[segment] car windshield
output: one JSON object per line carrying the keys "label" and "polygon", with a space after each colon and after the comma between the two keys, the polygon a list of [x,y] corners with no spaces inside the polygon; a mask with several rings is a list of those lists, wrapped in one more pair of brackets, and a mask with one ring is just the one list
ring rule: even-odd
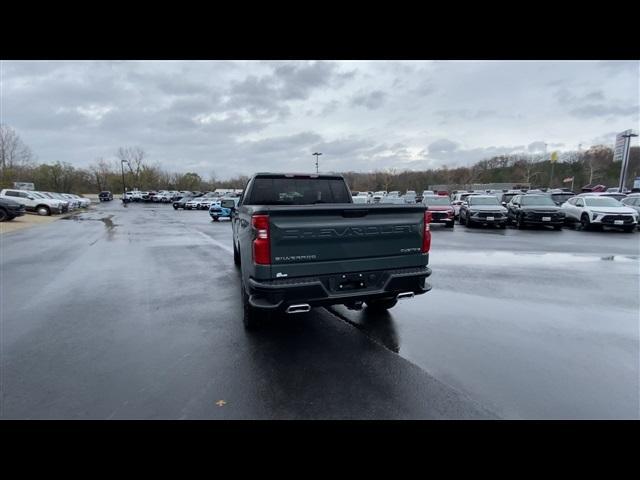
{"label": "car windshield", "polygon": [[552,194],[551,196],[553,200],[559,202],[563,203],[567,201],[569,199],[575,196],[575,194],[571,193],[561,193],[559,194]]}
{"label": "car windshield", "polygon": [[618,207],[623,206],[619,201],[613,198],[607,197],[584,197],[585,205],[593,207]]}
{"label": "car windshield", "polygon": [[254,180],[249,199],[245,204],[252,205],[303,205],[323,203],[335,204],[340,203],[351,203],[351,197],[342,178],[318,178],[290,177],[280,178],[258,177]]}
{"label": "car windshield", "polygon": [[522,197],[521,202],[522,205],[530,206],[534,205],[547,206],[555,206],[554,201],[549,197],[540,195],[536,195],[528,196],[526,195]]}
{"label": "car windshield", "polygon": [[423,202],[427,205],[439,206],[440,205],[450,205],[450,202],[448,198],[443,196],[439,196],[429,197],[428,196],[423,198]]}
{"label": "car windshield", "polygon": [[498,205],[498,201],[496,197],[484,197],[472,196],[468,198],[469,205]]}

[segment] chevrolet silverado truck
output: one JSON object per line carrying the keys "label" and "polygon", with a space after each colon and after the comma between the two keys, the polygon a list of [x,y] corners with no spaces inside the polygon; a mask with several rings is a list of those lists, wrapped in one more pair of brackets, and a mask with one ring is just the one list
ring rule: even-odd
{"label": "chevrolet silverado truck", "polygon": [[430,214],[424,205],[354,204],[348,187],[343,177],[338,175],[283,174],[261,173],[251,177],[237,206],[232,209],[231,219],[233,234],[234,263],[240,268],[243,321],[247,329],[254,329],[274,313],[294,314],[308,311],[313,307],[341,304],[352,309],[362,309],[365,302],[368,309],[383,310],[391,308],[401,299],[428,292],[432,288],[425,280],[431,273],[428,263],[431,235],[429,230]]}

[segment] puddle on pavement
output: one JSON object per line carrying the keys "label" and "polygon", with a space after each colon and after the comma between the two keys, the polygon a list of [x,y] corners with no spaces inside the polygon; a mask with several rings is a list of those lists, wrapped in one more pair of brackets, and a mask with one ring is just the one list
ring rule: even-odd
{"label": "puddle on pavement", "polygon": [[600,255],[557,253],[519,252],[489,251],[466,252],[462,251],[441,251],[430,253],[430,260],[439,264],[484,265],[490,264],[493,265],[522,266],[543,266],[573,263],[583,263],[607,261],[624,262],[638,262],[640,256],[636,255]]}
{"label": "puddle on pavement", "polygon": [[97,218],[92,218],[84,216],[80,216],[80,214],[64,218],[61,220],[72,220],[77,222],[90,221],[99,221],[103,223],[106,229],[107,235],[107,240],[112,240],[114,236],[115,232],[115,226],[119,226],[112,221],[113,215],[109,215],[105,217]]}

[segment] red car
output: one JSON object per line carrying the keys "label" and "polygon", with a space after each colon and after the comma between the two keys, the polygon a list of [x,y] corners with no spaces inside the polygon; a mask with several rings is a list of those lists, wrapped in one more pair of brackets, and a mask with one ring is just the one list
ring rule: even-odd
{"label": "red car", "polygon": [[428,195],[423,197],[422,203],[426,205],[428,210],[431,214],[432,218],[431,223],[444,223],[449,228],[454,228],[454,208],[451,204],[449,197],[440,195]]}

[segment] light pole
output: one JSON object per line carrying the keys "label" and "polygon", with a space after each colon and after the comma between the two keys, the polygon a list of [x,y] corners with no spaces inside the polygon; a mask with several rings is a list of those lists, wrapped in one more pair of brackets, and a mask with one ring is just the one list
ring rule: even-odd
{"label": "light pole", "polygon": [[631,137],[636,137],[639,135],[630,129],[623,134],[619,136],[625,138],[624,150],[624,154],[622,164],[620,177],[619,184],[619,193],[624,193],[624,187],[628,166],[629,153],[630,149]]}
{"label": "light pole", "polygon": [[122,176],[123,190],[123,194],[122,198],[123,204],[126,204],[126,190],[124,172],[124,164],[125,162],[130,166],[129,162],[127,160],[123,159],[121,161]]}
{"label": "light pole", "polygon": [[316,173],[320,172],[319,171],[318,164],[318,157],[323,154],[321,153],[316,152],[316,153],[311,154],[316,156]]}

